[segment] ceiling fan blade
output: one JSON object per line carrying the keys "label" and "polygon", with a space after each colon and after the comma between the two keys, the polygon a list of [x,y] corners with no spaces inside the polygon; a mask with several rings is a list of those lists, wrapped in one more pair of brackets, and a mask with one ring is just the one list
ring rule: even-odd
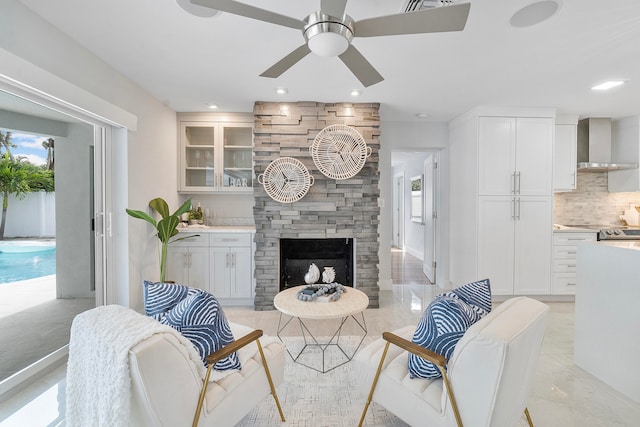
{"label": "ceiling fan blade", "polygon": [[261,77],[276,78],[278,77],[306,56],[311,52],[307,44],[304,44],[299,47],[290,53],[260,75]]}
{"label": "ceiling fan blade", "polygon": [[328,15],[338,18],[340,18],[344,15],[346,6],[347,0],[321,0],[321,12]]}
{"label": "ceiling fan blade", "polygon": [[429,9],[413,12],[390,15],[378,17],[357,21],[354,25],[355,29],[354,34],[355,37],[365,37],[395,35],[417,34],[438,32],[461,31],[465,27],[470,8],[470,3],[460,4]]}
{"label": "ceiling fan blade", "polygon": [[343,53],[339,57],[342,61],[366,88],[380,82],[384,79],[377,71],[357,49],[353,45],[349,45],[348,49]]}
{"label": "ceiling fan blade", "polygon": [[263,9],[232,0],[190,0],[191,3],[228,13],[242,16],[291,28],[302,30],[304,26],[304,21],[276,13]]}

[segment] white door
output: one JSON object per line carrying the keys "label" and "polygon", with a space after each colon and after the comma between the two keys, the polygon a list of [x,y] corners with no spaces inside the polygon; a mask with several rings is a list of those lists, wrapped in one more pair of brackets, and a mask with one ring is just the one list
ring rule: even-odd
{"label": "white door", "polygon": [[423,271],[431,283],[436,283],[436,231],[437,213],[435,200],[437,184],[437,164],[434,158],[435,154],[429,154],[425,160],[424,165],[424,182],[423,186],[424,198],[424,231],[425,229],[424,244]]}
{"label": "white door", "polygon": [[251,247],[235,247],[230,249],[231,263],[231,296],[235,298],[251,298],[253,290],[252,283],[252,276]]}
{"label": "white door", "polygon": [[516,147],[516,165],[515,169],[517,194],[535,196],[550,196],[553,191],[553,171],[552,167],[553,145],[553,130],[552,118],[517,118]]}
{"label": "white door", "polygon": [[494,295],[513,295],[514,287],[513,283],[514,275],[514,233],[515,199],[510,196],[480,196],[478,200],[478,257],[477,276],[471,280],[481,280],[489,277],[491,284],[491,290]]}
{"label": "white door", "polygon": [[393,190],[393,221],[392,238],[393,246],[399,248],[403,248],[404,244],[403,227],[403,216],[404,194],[403,189],[404,175],[399,175],[394,177]]}
{"label": "white door", "polygon": [[514,187],[515,157],[516,119],[507,117],[481,117],[479,121],[478,164],[478,195],[507,195],[512,194]]}
{"label": "white door", "polygon": [[516,206],[514,264],[514,294],[549,294],[551,290],[552,228],[552,210],[551,197],[516,197]]}

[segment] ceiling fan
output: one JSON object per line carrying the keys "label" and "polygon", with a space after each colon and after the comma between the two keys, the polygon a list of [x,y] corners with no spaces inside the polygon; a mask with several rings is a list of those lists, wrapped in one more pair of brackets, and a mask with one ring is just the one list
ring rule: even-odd
{"label": "ceiling fan", "polygon": [[321,0],[320,10],[312,13],[302,20],[283,15],[233,0],[188,0],[193,4],[274,24],[301,30],[305,39],[305,43],[290,53],[261,74],[262,77],[277,78],[312,51],[321,56],[338,56],[365,87],[381,82],[384,78],[351,43],[353,37],[368,37],[458,31],[464,30],[470,8],[470,3],[457,4],[412,12],[389,15],[355,21],[345,13],[347,0]]}

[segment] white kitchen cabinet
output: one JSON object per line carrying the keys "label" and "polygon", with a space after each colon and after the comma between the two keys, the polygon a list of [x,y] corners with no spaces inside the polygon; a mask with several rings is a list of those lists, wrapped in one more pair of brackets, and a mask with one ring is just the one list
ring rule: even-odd
{"label": "white kitchen cabinet", "polygon": [[554,172],[553,179],[553,189],[557,192],[576,190],[577,143],[577,124],[555,124],[555,131],[553,168]]}
{"label": "white kitchen cabinet", "polygon": [[454,286],[489,277],[494,295],[551,294],[551,262],[553,219],[553,147],[555,110],[549,109],[479,107],[450,122],[450,280]]}
{"label": "white kitchen cabinet", "polygon": [[581,242],[593,241],[597,241],[597,232],[571,232],[555,231],[553,234],[553,269],[552,294],[565,295],[575,295],[577,282],[577,244]]}
{"label": "white kitchen cabinet", "polygon": [[548,197],[528,196],[517,197],[505,196],[479,196],[478,201],[478,231],[477,278],[490,278],[493,295],[534,294],[550,294],[551,270],[550,262],[551,250],[551,234],[552,208],[551,201]]}
{"label": "white kitchen cabinet", "polygon": [[211,248],[211,287],[213,295],[232,304],[238,304],[252,299],[254,295],[251,240],[251,235],[243,233],[217,233],[212,235]]}
{"label": "white kitchen cabinet", "polygon": [[[611,163],[633,163],[640,164],[640,117],[634,116],[623,119],[612,121],[611,126],[612,135],[611,152]],[[608,171],[608,190],[611,192],[636,192],[640,191],[640,169],[636,168],[626,170]]]}
{"label": "white kitchen cabinet", "polygon": [[552,176],[553,122],[550,118],[479,117],[478,126],[478,195],[528,195],[543,196],[552,193]]}
{"label": "white kitchen cabinet", "polygon": [[224,116],[206,114],[178,114],[179,140],[179,191],[188,193],[197,192],[228,193],[251,193],[253,184],[253,117],[244,115]]}
{"label": "white kitchen cabinet", "polygon": [[209,285],[210,281],[209,276],[209,236],[206,234],[188,233],[184,233],[185,236],[190,235],[189,238],[172,243],[168,246],[166,278],[180,284],[198,288],[208,291],[210,290]]}

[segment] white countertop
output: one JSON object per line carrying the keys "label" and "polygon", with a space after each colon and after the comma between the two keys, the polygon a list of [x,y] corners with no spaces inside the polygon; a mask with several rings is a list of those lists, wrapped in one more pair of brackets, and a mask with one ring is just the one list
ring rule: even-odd
{"label": "white countertop", "polygon": [[553,232],[557,232],[590,233],[598,233],[599,231],[600,230],[585,228],[570,227],[563,225],[557,224],[553,224]]}
{"label": "white countertop", "polygon": [[214,226],[194,225],[190,225],[188,226],[178,226],[179,232],[209,233],[255,233],[255,226],[235,225]]}
{"label": "white countertop", "polygon": [[598,245],[604,247],[608,247],[625,249],[629,249],[633,250],[640,251],[640,241],[623,241],[617,240],[619,241],[609,240],[602,240],[604,241],[588,242],[582,242],[579,244],[593,244]]}

